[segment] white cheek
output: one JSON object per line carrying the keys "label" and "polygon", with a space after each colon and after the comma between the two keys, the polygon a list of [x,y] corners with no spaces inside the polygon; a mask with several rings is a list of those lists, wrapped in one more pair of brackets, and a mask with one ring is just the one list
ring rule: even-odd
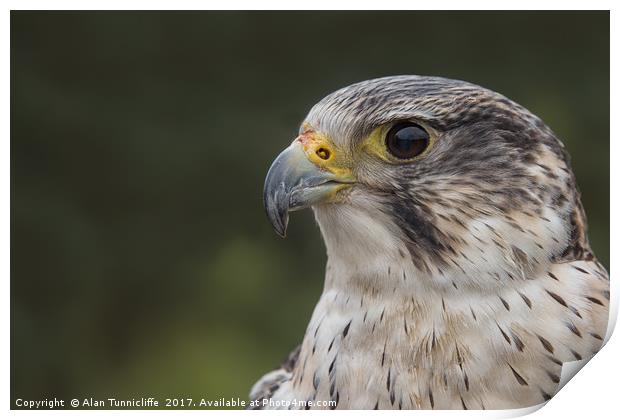
{"label": "white cheek", "polygon": [[402,240],[403,235],[399,228],[395,225],[390,216],[385,214],[383,204],[375,202],[366,195],[352,195],[347,203],[316,208],[315,215],[324,238],[329,258],[326,276],[326,288],[338,285],[360,293],[386,291],[390,293],[398,293],[410,296],[421,293],[428,282],[421,278],[428,275],[420,272],[415,268],[406,244]]}
{"label": "white cheek", "polygon": [[378,211],[361,211],[350,205],[339,205],[337,206],[325,206],[315,209],[315,216],[323,235],[330,260],[348,267],[353,267],[357,270],[369,273],[387,270],[390,261],[400,255],[399,250],[405,250],[405,246],[399,239],[390,220]]}

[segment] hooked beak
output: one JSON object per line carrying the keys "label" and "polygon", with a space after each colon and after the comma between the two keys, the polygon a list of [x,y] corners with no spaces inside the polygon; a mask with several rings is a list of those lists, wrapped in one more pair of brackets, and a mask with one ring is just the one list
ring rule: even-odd
{"label": "hooked beak", "polygon": [[[278,235],[285,238],[289,217],[289,212],[306,208],[319,203],[335,202],[339,191],[351,185],[352,181],[351,177],[342,175],[342,170],[338,176],[330,169],[326,161],[323,166],[320,159],[330,160],[333,156],[330,150],[327,155],[320,154],[326,150],[324,145],[320,148],[315,145],[309,145],[297,139],[277,157],[270,167],[264,185],[263,202],[268,218]],[[321,156],[317,163],[313,163],[317,155]]]}

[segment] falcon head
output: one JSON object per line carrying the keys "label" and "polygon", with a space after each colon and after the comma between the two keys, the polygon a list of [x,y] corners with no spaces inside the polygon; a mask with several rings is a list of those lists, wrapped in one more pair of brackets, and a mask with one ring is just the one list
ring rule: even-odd
{"label": "falcon head", "polygon": [[324,237],[330,263],[357,267],[369,283],[397,263],[408,273],[413,271],[421,283],[433,288],[466,287],[482,289],[497,287],[499,271],[523,279],[547,262],[571,255],[579,257],[588,252],[584,217],[566,151],[554,134],[541,120],[519,105],[497,93],[469,83],[435,77],[397,76],[369,80],[346,87],[327,96],[312,108],[302,124],[297,138],[274,161],[268,173],[264,188],[264,204],[268,217],[278,234],[285,236],[290,211],[311,207]]}

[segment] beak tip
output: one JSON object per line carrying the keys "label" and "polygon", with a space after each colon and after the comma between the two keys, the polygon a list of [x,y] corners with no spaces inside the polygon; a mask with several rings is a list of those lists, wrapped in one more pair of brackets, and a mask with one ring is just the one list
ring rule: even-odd
{"label": "beak tip", "polygon": [[280,237],[285,238],[289,218],[288,209],[288,205],[283,205],[288,200],[280,198],[279,200],[276,193],[273,197],[267,194],[265,196],[264,204],[268,220],[271,224],[274,230]]}
{"label": "beak tip", "polygon": [[285,213],[280,213],[279,215],[276,219],[272,219],[272,224],[276,233],[282,238],[286,237],[287,228],[288,224],[288,211],[283,212]]}

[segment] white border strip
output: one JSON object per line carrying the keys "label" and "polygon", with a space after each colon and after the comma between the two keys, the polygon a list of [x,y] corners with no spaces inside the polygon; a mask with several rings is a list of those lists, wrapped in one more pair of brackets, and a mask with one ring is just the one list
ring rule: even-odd
{"label": "white border strip", "polygon": [[[363,0],[353,1],[316,0],[311,2],[262,1],[258,2],[233,0],[226,2],[208,2],[192,0],[161,1],[116,0],[83,2],[77,1],[20,1],[11,0],[3,2],[12,10],[102,10],[106,9],[129,10],[148,8],[163,10],[179,9],[202,10],[206,8],[217,10],[243,9],[264,10],[283,8],[291,10],[337,10],[355,7],[365,10],[466,10],[463,6],[476,9],[510,10],[517,9],[542,10],[580,9],[597,10],[609,10],[618,2],[593,0],[588,2],[566,0],[561,2],[539,0],[505,1],[501,2],[479,0],[466,2],[450,1],[417,2],[401,0],[385,0],[378,4]],[[612,336],[606,346],[582,370],[577,380],[570,381],[547,405],[545,409],[536,411],[538,407],[516,410],[494,411],[425,411],[411,412],[335,411],[313,412],[312,416],[335,416],[347,418],[367,418],[383,415],[423,418],[506,418],[522,416],[534,412],[530,418],[594,419],[601,418],[611,418],[611,413],[618,413],[617,393],[620,383],[620,364],[616,355],[620,353],[620,342]],[[10,269],[10,205],[9,137],[10,83],[9,61],[10,43],[10,15],[7,9],[1,18],[3,34],[2,53],[4,64],[1,68],[3,83],[2,120],[4,150],[1,155],[3,176],[0,182],[5,202],[3,208],[1,253],[4,283],[2,314],[2,340],[3,378],[2,384],[4,411],[9,409],[10,364],[9,349],[6,339],[9,335],[10,297],[9,289]],[[108,418],[112,416],[120,418],[140,418],[187,417],[202,418],[215,415],[219,418],[281,418],[293,415],[302,416],[304,412],[270,412],[218,411],[217,413],[200,411],[99,411],[65,410],[61,411],[11,411],[9,415],[22,418]],[[611,121],[611,186],[618,185],[619,177],[618,160],[617,131],[618,111],[617,56],[614,52],[614,46],[618,46],[617,13],[612,9],[611,18]],[[611,262],[616,261],[617,253],[618,223],[611,217]],[[612,280],[612,323],[617,319],[618,303],[617,288]],[[611,194],[611,215],[620,211],[616,194]]]}

